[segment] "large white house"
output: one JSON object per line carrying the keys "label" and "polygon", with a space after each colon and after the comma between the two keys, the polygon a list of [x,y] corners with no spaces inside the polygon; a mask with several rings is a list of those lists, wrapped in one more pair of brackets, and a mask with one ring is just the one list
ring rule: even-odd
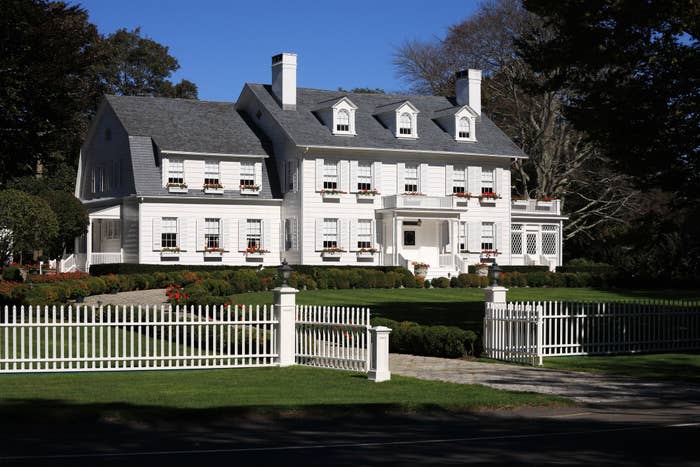
{"label": "large white house", "polygon": [[300,88],[296,84],[297,55],[285,53],[272,57],[272,85],[246,83],[236,103],[145,97],[105,96],[81,151],[76,193],[91,213],[88,235],[77,240],[77,264],[82,270],[93,264],[118,262],[247,265],[277,265],[285,257],[291,264],[380,265],[410,266],[415,261],[431,264],[428,276],[451,276],[465,271],[470,264],[492,261],[496,250],[499,264],[556,266],[562,263],[562,220],[558,201],[511,200],[511,162],[527,156],[481,112],[481,71],[470,70],[457,74],[455,98],[388,94],[367,94]]}

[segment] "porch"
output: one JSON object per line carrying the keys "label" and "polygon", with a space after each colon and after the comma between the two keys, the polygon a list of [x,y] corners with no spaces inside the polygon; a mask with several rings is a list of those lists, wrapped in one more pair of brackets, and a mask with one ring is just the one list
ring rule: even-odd
{"label": "porch", "polygon": [[76,255],[74,260],[77,269],[88,271],[92,264],[106,264],[123,262],[121,206],[117,205],[106,208],[90,213],[87,233],[77,239]]}

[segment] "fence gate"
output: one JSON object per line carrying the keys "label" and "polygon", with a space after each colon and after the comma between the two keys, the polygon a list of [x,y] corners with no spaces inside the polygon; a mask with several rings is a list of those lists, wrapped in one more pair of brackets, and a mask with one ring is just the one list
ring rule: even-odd
{"label": "fence gate", "polygon": [[0,373],[54,372],[67,371],[105,371],[247,367],[278,365],[278,318],[273,316],[273,308],[266,306],[177,307],[107,306],[47,307],[5,307],[0,317]]}
{"label": "fence gate", "polygon": [[538,320],[540,316],[537,307],[530,303],[495,303],[487,302],[485,311],[483,340],[484,344],[484,350],[487,356],[494,359],[534,365],[542,365],[541,347],[542,343],[542,334],[538,332]]}
{"label": "fence gate", "polygon": [[320,367],[361,371],[369,371],[370,345],[370,309],[349,307],[307,306],[296,306],[296,324],[295,355],[297,364]]}

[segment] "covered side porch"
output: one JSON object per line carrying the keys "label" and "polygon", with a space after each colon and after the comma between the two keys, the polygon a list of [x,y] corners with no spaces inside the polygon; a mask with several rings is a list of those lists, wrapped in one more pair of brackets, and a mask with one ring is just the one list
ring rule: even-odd
{"label": "covered side porch", "polygon": [[89,221],[87,233],[76,240],[76,264],[78,269],[87,271],[94,264],[100,264],[119,263],[123,262],[123,254],[121,205],[104,207],[89,213]]}

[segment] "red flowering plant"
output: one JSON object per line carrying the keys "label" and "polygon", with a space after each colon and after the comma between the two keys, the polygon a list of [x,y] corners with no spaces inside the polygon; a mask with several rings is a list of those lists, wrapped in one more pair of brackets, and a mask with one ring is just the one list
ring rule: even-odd
{"label": "red flowering plant", "polygon": [[167,300],[170,304],[175,305],[182,305],[186,304],[190,297],[186,294],[184,288],[178,285],[171,285],[166,288],[166,292]]}
{"label": "red flowering plant", "polygon": [[483,192],[478,197],[480,201],[485,199],[486,200],[494,200],[501,199],[501,197],[498,193],[492,192]]}
{"label": "red flowering plant", "polygon": [[270,252],[271,251],[262,248],[258,246],[252,246],[245,249],[245,253],[246,255],[251,254],[266,254]]}
{"label": "red flowering plant", "polygon": [[529,198],[526,196],[515,195],[511,197],[512,201],[527,201]]}
{"label": "red flowering plant", "polygon": [[188,187],[186,183],[182,182],[167,182],[166,184],[166,188],[172,188],[170,187],[177,188],[186,188]]}
{"label": "red flowering plant", "polygon": [[161,247],[161,252],[170,253],[180,253],[181,251],[180,247],[163,247],[162,249]]}
{"label": "red flowering plant", "polygon": [[377,253],[379,251],[375,248],[371,247],[369,248],[360,248],[358,251],[358,253],[362,253],[373,254]]}
{"label": "red flowering plant", "polygon": [[411,263],[415,270],[416,269],[426,269],[430,268],[430,265],[427,263],[416,261],[415,261]]}
{"label": "red flowering plant", "polygon": [[453,197],[466,199],[470,199],[474,196],[469,192],[457,192],[452,194]]}
{"label": "red flowering plant", "polygon": [[223,185],[221,183],[217,182],[215,183],[204,183],[203,185],[203,189],[223,189]]}
{"label": "red flowering plant", "polygon": [[243,185],[239,185],[240,190],[257,191],[261,190],[260,189],[260,185],[254,185],[256,184],[250,185],[245,185],[241,184]]}
{"label": "red flowering plant", "polygon": [[375,189],[363,189],[357,191],[357,195],[364,196],[374,196],[381,195],[379,191]]}
{"label": "red flowering plant", "polygon": [[222,247],[213,247],[205,246],[204,248],[204,252],[207,253],[221,253],[225,252],[224,248]]}
{"label": "red flowering plant", "polygon": [[332,195],[347,194],[344,191],[336,189],[323,189],[318,191],[319,194],[324,195]]}
{"label": "red flowering plant", "polygon": [[537,201],[550,202],[555,200],[555,198],[548,196],[538,196],[537,199]]}
{"label": "red flowering plant", "polygon": [[497,249],[490,250],[488,249],[484,249],[483,251],[482,249],[481,256],[484,257],[489,258],[493,256],[494,257],[501,254]]}
{"label": "red flowering plant", "polygon": [[329,254],[344,253],[345,251],[343,248],[339,247],[335,246],[337,247],[329,247],[321,249],[322,253]]}

